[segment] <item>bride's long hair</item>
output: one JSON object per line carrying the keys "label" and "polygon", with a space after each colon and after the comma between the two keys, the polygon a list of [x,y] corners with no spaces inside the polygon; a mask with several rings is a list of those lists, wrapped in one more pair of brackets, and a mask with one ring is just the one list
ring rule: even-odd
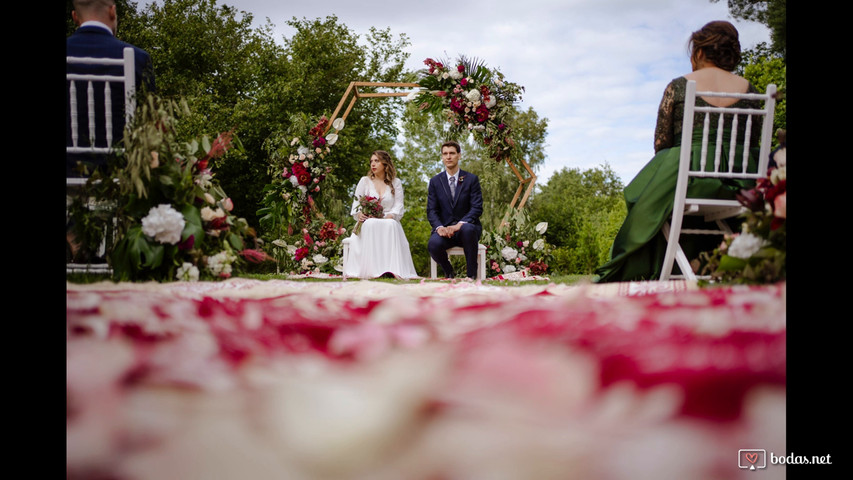
{"label": "bride's long hair", "polygon": [[[372,151],[371,157],[375,154],[384,167],[384,183],[390,187],[393,196],[395,192],[393,181],[396,177],[396,170],[393,164],[392,158],[388,152],[381,150]],[[372,179],[376,177],[369,168],[367,176]]]}

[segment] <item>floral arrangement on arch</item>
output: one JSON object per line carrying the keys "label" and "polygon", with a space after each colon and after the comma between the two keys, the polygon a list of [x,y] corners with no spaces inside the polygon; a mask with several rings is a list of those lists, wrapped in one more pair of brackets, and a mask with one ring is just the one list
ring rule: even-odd
{"label": "floral arrangement on arch", "polygon": [[733,283],[760,284],[780,282],[786,280],[786,149],[784,145],[771,154],[776,166],[768,168],[768,177],[758,181],[754,188],[742,191],[736,196],[741,204],[747,207],[740,232],[725,236],[720,246],[711,252],[703,252],[699,257],[706,262],[701,273],[711,276],[714,281]]}
{"label": "floral arrangement on arch", "polygon": [[412,92],[408,99],[417,102],[421,110],[429,112],[441,112],[449,124],[451,135],[456,137],[470,132],[478,142],[485,147],[490,157],[498,161],[513,158],[516,152],[508,117],[511,112],[513,103],[520,100],[524,87],[505,80],[501,72],[487,68],[482,62],[461,56],[455,62],[439,61],[429,58],[423,61],[427,68],[421,71],[421,79],[417,82],[423,90]]}
{"label": "floral arrangement on arch", "polygon": [[324,274],[339,275],[342,270],[342,241],[345,237],[346,228],[326,219],[322,213],[316,212],[309,221],[299,230],[289,229],[288,234],[276,239],[271,242],[272,255],[276,260],[278,267],[278,273],[301,274]]}
{"label": "floral arrangement on arch", "polygon": [[[282,233],[285,227],[292,229],[311,222],[311,213],[315,206],[314,198],[321,193],[326,176],[331,172],[332,167],[325,161],[338,137],[337,133],[325,134],[329,127],[329,120],[323,115],[318,121],[311,123],[303,113],[291,117],[291,129],[287,132],[274,134],[263,144],[270,157],[270,172],[272,180],[265,188],[262,208],[258,210],[259,222],[264,231]],[[342,129],[345,123],[339,117],[332,125],[336,132]]]}
{"label": "floral arrangement on arch", "polygon": [[90,226],[95,224],[82,200],[91,196],[101,203],[111,205],[109,215],[101,219],[115,226],[115,243],[108,252],[114,278],[118,281],[190,281],[229,278],[249,262],[258,263],[272,259],[254,246],[255,232],[244,219],[233,215],[234,203],[214,179],[213,163],[222,159],[229,150],[241,148],[232,131],[222,132],[212,141],[206,135],[186,141],[179,140],[176,128],[181,115],[189,113],[187,104],[150,95],[137,110],[133,124],[125,130],[124,150],[109,160],[110,164],[106,174],[95,172],[72,204],[72,216],[76,223]]}
{"label": "floral arrangement on arch", "polygon": [[540,222],[534,225],[529,219],[526,213],[522,210],[514,213],[508,220],[506,226],[498,231],[493,232],[484,230],[480,241],[486,248],[487,277],[518,272],[526,270],[530,275],[543,276],[548,272],[548,263],[552,261],[553,246],[547,243],[544,236],[548,226],[547,222]]}

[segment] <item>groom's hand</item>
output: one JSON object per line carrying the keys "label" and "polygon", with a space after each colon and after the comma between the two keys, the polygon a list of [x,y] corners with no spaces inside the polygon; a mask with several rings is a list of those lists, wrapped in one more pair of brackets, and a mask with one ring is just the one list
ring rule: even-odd
{"label": "groom's hand", "polygon": [[453,232],[450,227],[441,226],[436,229],[436,233],[441,236],[449,238],[453,236]]}

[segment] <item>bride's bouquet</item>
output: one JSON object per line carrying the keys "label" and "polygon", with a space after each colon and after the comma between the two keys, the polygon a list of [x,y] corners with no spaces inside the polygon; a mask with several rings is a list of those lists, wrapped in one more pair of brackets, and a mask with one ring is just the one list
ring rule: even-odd
{"label": "bride's bouquet", "polygon": [[[382,218],[384,215],[384,210],[378,198],[370,196],[362,196],[359,200],[359,204],[356,210],[371,218]],[[354,230],[355,235],[359,235],[363,221],[359,221]]]}

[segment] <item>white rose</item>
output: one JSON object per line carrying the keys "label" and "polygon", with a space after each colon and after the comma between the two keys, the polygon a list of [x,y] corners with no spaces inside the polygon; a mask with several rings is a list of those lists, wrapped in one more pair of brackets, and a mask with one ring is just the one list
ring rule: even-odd
{"label": "white rose", "polygon": [[186,222],[181,213],[174,209],[171,205],[166,204],[162,204],[150,209],[148,215],[141,220],[143,233],[161,243],[175,244],[179,242],[181,238],[181,234]]}
{"label": "white rose", "polygon": [[747,259],[756,253],[764,246],[769,243],[765,240],[750,233],[743,233],[735,237],[728,249],[727,254],[732,257],[744,259]]}
{"label": "white rose", "polygon": [[320,254],[315,254],[312,258],[315,264],[320,265],[326,263],[329,259]]}
{"label": "white rose", "polygon": [[515,266],[511,265],[506,265],[503,269],[504,272],[507,273],[511,273],[516,271],[516,270]]}
{"label": "white rose", "polygon": [[462,78],[463,74],[456,69],[451,69],[449,73],[449,77],[452,79],[457,80],[461,78]]}
{"label": "white rose", "polygon": [[490,95],[488,100],[485,103],[485,104],[487,108],[491,108],[495,106],[497,101],[496,97],[494,95]]}

